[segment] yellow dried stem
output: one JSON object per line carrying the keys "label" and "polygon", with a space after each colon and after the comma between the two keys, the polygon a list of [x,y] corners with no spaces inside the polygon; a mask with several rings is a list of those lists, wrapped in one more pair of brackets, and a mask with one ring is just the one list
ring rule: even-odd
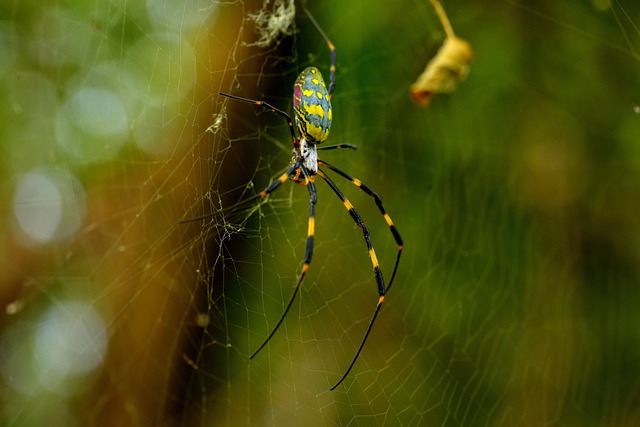
{"label": "yellow dried stem", "polygon": [[439,18],[447,36],[449,38],[455,37],[455,34],[448,18],[444,9],[438,0],[430,0],[430,2],[434,8]]}

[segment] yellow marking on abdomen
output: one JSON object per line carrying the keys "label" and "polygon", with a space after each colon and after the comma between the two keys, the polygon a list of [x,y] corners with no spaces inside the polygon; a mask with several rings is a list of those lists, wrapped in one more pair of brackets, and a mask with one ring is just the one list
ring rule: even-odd
{"label": "yellow marking on abdomen", "polygon": [[360,187],[362,184],[362,183],[359,179],[355,178],[354,177],[352,181],[356,186]]}
{"label": "yellow marking on abdomen", "polygon": [[353,209],[353,205],[347,200],[344,200],[343,203],[345,207],[349,210],[352,210]]}
{"label": "yellow marking on abdomen", "polygon": [[324,117],[324,111],[321,105],[304,105],[304,107],[305,111],[309,114],[315,114],[321,117]]}

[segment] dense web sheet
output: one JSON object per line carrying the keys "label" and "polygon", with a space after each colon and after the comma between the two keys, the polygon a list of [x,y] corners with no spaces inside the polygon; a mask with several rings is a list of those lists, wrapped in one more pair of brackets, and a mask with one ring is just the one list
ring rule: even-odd
{"label": "dense web sheet", "polygon": [[[330,144],[355,143],[359,150],[322,152],[322,157],[376,189],[406,242],[397,278],[359,360],[341,387],[329,392],[355,353],[378,298],[363,235],[329,187],[319,179],[314,259],[291,312],[269,344],[250,362],[249,357],[275,326],[301,271],[307,230],[308,194],[304,186],[288,182],[261,204],[246,203],[286,169],[291,159],[290,135],[283,119],[262,109],[218,96],[218,91],[266,101],[289,112],[294,79],[306,66],[317,66],[327,78],[330,60],[326,45],[293,0],[53,2],[38,4],[10,0],[0,7],[0,185],[3,189],[0,358],[0,425],[431,425],[435,426],[554,425],[637,425],[640,388],[638,324],[640,236],[640,156],[639,7],[633,2],[523,2],[508,0],[443,3],[459,35],[472,44],[475,55],[469,76],[454,94],[436,96],[426,110],[410,100],[409,87],[446,37],[429,1],[375,2],[306,2],[309,9],[339,50]],[[331,175],[368,224],[384,275],[389,279],[398,247],[371,198],[335,174]],[[201,221],[181,221],[222,210]]]}

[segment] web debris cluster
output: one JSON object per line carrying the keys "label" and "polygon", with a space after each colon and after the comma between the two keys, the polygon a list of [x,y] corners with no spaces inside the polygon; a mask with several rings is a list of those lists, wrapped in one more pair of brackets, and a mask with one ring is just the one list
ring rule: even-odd
{"label": "web debris cluster", "polygon": [[294,0],[275,0],[270,7],[270,0],[264,0],[263,7],[258,12],[248,14],[248,19],[254,23],[256,31],[261,37],[256,41],[246,45],[250,46],[267,47],[277,42],[282,38],[293,34],[293,24],[295,16],[295,5]]}

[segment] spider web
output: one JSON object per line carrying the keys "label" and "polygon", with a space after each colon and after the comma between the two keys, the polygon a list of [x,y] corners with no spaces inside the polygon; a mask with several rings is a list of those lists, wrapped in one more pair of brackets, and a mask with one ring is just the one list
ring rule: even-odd
{"label": "spider web", "polygon": [[[274,327],[300,274],[307,230],[308,198],[307,188],[287,182],[263,204],[241,203],[262,191],[291,161],[290,135],[282,118],[256,107],[217,96],[219,91],[262,100],[289,111],[293,80],[306,66],[315,65],[328,77],[329,51],[295,2],[228,1],[68,2],[60,0],[41,4],[12,1],[0,6],[0,92],[3,204],[1,300],[4,309],[0,340],[0,417],[3,425],[581,425],[637,425],[640,394],[638,311],[640,128],[638,67],[640,10],[634,2],[546,2],[533,5],[511,0],[443,4],[458,34],[471,42],[476,54],[469,77],[452,96],[436,97],[427,110],[412,104],[407,89],[445,37],[428,1],[309,3],[308,7],[337,48],[338,64],[330,143],[355,143],[359,150],[323,152],[322,157],[376,189],[406,242],[396,281],[358,362],[341,387],[329,392],[356,352],[378,297],[363,236],[332,191],[318,179],[315,250],[311,267],[288,317],[267,346],[250,362],[249,357]],[[336,175],[335,180],[369,226],[384,275],[389,279],[398,247],[370,197]],[[223,213],[200,221],[179,222],[223,209]]]}

